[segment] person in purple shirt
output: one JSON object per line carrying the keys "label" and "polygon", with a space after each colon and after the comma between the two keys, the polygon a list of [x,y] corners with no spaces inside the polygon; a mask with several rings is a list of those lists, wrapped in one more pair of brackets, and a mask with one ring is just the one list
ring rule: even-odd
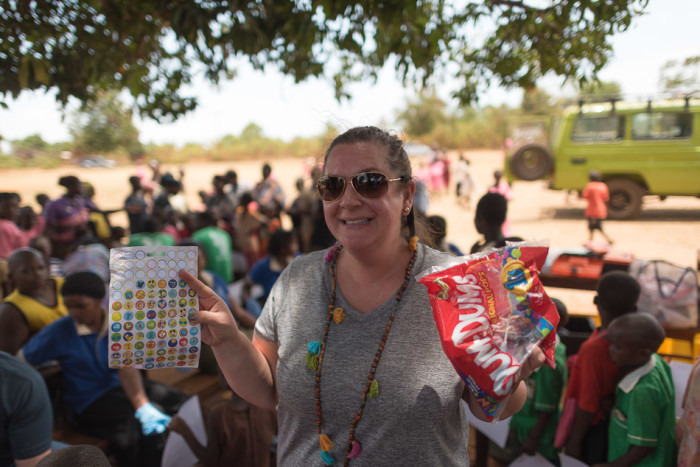
{"label": "person in purple shirt", "polygon": [[72,249],[77,239],[81,237],[82,233],[86,230],[89,216],[89,207],[86,200],[82,195],[82,183],[77,177],[71,175],[60,178],[58,184],[66,189],[66,193],[60,198],[49,203],[45,210],[46,232],[52,242],[54,256],[63,260]]}

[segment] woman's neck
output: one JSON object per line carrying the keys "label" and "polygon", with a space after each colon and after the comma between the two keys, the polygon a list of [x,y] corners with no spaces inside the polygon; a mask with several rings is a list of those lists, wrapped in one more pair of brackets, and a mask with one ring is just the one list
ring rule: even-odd
{"label": "woman's neck", "polygon": [[356,251],[344,250],[341,254],[338,260],[341,265],[339,266],[345,269],[353,275],[361,275],[369,281],[379,279],[395,271],[399,264],[402,269],[411,257],[411,252],[406,242],[403,239],[390,249],[381,249],[373,248],[372,251]]}

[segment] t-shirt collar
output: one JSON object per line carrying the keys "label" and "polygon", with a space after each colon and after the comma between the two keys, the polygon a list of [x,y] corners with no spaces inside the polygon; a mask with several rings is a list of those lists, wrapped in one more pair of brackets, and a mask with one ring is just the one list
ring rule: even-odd
{"label": "t-shirt collar", "polygon": [[628,393],[633,389],[641,378],[652,371],[656,364],[656,356],[654,353],[651,357],[647,363],[636,369],[628,374],[619,382],[618,386],[623,392]]}

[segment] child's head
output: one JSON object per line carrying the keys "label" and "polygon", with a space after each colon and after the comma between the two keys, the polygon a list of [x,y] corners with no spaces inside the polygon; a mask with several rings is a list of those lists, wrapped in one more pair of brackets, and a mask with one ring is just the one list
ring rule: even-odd
{"label": "child's head", "polygon": [[602,181],[602,177],[600,173],[599,172],[595,170],[591,170],[588,174],[589,180],[594,182],[598,182]]}
{"label": "child's head", "polygon": [[72,175],[59,177],[58,184],[66,189],[68,195],[73,196],[82,195],[83,186],[81,182],[77,177]]}
{"label": "child's head", "polygon": [[64,303],[71,317],[78,326],[84,326],[93,332],[100,332],[105,318],[105,313],[101,306],[106,293],[105,284],[101,278],[95,273],[86,271],[75,273],[68,276],[65,280],[61,289],[61,293],[63,297]]}
{"label": "child's head", "polygon": [[124,227],[118,226],[112,226],[111,229],[111,240],[114,242],[121,243],[123,239],[124,239],[126,235],[126,231]]}
{"label": "child's head", "polygon": [[232,184],[237,184],[237,172],[233,170],[230,170],[225,173],[224,178],[225,178],[227,183]]}
{"label": "child's head", "polygon": [[38,193],[35,197],[36,202],[43,208],[47,203],[49,200],[49,196],[43,193]]}
{"label": "child's head", "polygon": [[550,297],[555,306],[559,316],[559,321],[558,328],[562,328],[566,326],[569,320],[569,316],[567,308],[565,304],[560,300],[556,298]]}
{"label": "child's head", "polygon": [[137,176],[130,176],[129,178],[129,182],[132,188],[132,191],[137,191],[141,189],[142,188],[141,179]]}
{"label": "child's head", "polygon": [[43,235],[39,235],[29,240],[28,246],[40,252],[44,258],[48,266],[51,255],[52,253],[52,247],[51,242],[47,236]]}
{"label": "child's head", "polygon": [[636,279],[627,273],[622,271],[611,271],[602,275],[597,286],[597,294],[594,298],[594,303],[597,307],[599,312],[602,327],[607,328],[610,322],[614,319],[637,310],[637,302],[641,292],[641,288]]}
{"label": "child's head", "polygon": [[500,229],[506,218],[507,212],[507,201],[505,197],[498,193],[487,193],[479,199],[476,207],[474,223],[478,232],[483,234],[488,231],[496,229]]}
{"label": "child's head", "polygon": [[40,252],[32,248],[20,248],[12,252],[8,259],[8,264],[9,278],[22,295],[31,295],[43,286],[48,279],[48,266],[44,258]]}
{"label": "child's head", "polygon": [[214,227],[217,223],[215,218],[211,212],[207,211],[203,211],[194,213],[192,217],[193,229],[195,232],[204,228],[209,227]]}
{"label": "child's head", "polygon": [[227,182],[225,178],[224,177],[219,175],[215,175],[212,180],[212,185],[214,189],[217,193],[223,193],[224,191],[225,186]]}
{"label": "child's head", "polygon": [[36,225],[37,219],[37,215],[31,206],[23,206],[18,209],[17,213],[16,222],[19,227],[25,230],[29,230]]}
{"label": "child's head", "polygon": [[16,220],[19,208],[20,198],[18,194],[13,192],[2,192],[0,195],[0,219],[12,220],[12,221]]}
{"label": "child's head", "polygon": [[607,338],[610,343],[610,356],[613,362],[621,366],[632,367],[637,367],[645,364],[662,343],[665,337],[665,332],[658,320],[648,313],[640,312],[626,314],[615,319],[610,323]]}
{"label": "child's head", "polygon": [[279,258],[287,258],[296,254],[298,248],[297,247],[293,232],[281,229],[276,229],[270,236],[267,248],[267,252],[270,257]]}
{"label": "child's head", "polygon": [[246,212],[248,209],[248,205],[253,202],[253,198],[251,193],[247,192],[245,192],[240,196],[239,201],[239,206],[243,207]]}

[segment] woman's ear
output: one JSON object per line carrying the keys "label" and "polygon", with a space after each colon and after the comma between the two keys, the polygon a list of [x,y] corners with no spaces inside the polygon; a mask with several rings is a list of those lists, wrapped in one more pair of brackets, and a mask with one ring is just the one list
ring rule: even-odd
{"label": "woman's ear", "polygon": [[416,191],[416,184],[415,182],[412,178],[408,183],[407,190],[404,191],[405,194],[403,199],[409,201],[411,207],[413,203],[413,199]]}

